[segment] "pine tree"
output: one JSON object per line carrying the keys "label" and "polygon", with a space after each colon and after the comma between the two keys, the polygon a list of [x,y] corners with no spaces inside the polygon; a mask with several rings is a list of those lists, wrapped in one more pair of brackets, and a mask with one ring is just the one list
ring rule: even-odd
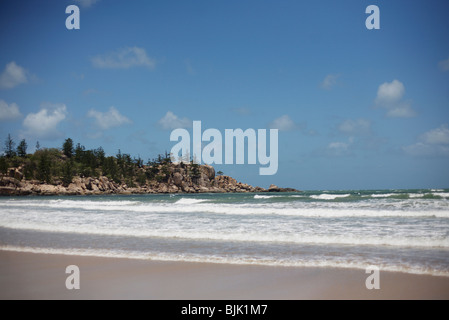
{"label": "pine tree", "polygon": [[73,165],[72,161],[66,161],[63,166],[62,171],[62,182],[63,182],[65,186],[67,186],[72,182],[74,174],[73,173]]}
{"label": "pine tree", "polygon": [[68,158],[72,158],[74,152],[74,148],[73,141],[71,138],[67,138],[69,139],[66,139],[63,145],[63,152]]}
{"label": "pine tree", "polygon": [[28,146],[25,139],[22,139],[17,148],[17,155],[20,157],[25,158],[27,154],[27,148]]}
{"label": "pine tree", "polygon": [[9,158],[16,156],[15,148],[15,144],[9,133],[6,141],[5,142],[5,155],[8,159]]}

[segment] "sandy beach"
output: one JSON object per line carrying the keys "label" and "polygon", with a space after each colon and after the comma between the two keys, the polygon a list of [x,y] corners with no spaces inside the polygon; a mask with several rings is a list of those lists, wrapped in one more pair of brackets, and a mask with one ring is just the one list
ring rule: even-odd
{"label": "sandy beach", "polygon": [[[262,266],[152,261],[126,259],[28,253],[5,251],[0,251],[0,299],[156,299],[160,300],[199,299],[227,300],[242,299],[294,300],[299,299],[449,299],[449,278],[443,277],[387,272],[380,272],[380,290],[367,290],[364,283],[368,275],[364,270],[354,269],[274,267]],[[68,290],[64,284],[69,275],[64,272],[68,265],[78,265],[80,272],[80,290]]]}

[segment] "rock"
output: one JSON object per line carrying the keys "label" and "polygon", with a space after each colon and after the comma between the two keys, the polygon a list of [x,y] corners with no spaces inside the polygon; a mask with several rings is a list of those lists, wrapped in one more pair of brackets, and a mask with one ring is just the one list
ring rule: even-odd
{"label": "rock", "polygon": [[212,166],[208,165],[204,165],[200,166],[200,172],[205,174],[209,180],[213,180],[215,177],[215,170]]}
{"label": "rock", "polygon": [[281,188],[273,184],[271,184],[268,190],[268,192],[299,192],[299,191],[293,188]]}
{"label": "rock", "polygon": [[17,188],[23,187],[25,185],[18,180],[13,177],[3,177],[0,181],[0,186],[7,186]]}
{"label": "rock", "polygon": [[183,181],[183,177],[180,172],[175,172],[173,175],[173,183],[178,187],[182,186]]}
{"label": "rock", "polygon": [[52,195],[59,194],[57,186],[56,186],[45,184],[39,186],[40,194],[45,195]]}
{"label": "rock", "polygon": [[207,175],[203,173],[201,173],[201,175],[199,179],[198,180],[198,185],[202,187],[210,187],[211,185],[209,179]]}
{"label": "rock", "polygon": [[[0,176],[0,187],[3,187],[0,194],[7,195],[15,194],[68,195],[119,194],[173,193],[185,192],[186,193],[198,193],[250,192],[293,192],[298,190],[290,188],[281,188],[275,185],[270,185],[269,190],[259,187],[254,187],[246,183],[242,183],[231,177],[227,176],[215,176],[215,170],[212,166],[206,165],[199,165],[199,173],[189,163],[158,165],[160,170],[164,169],[167,176],[165,182],[158,182],[154,179],[150,180],[145,183],[137,183],[137,187],[129,187],[124,183],[116,183],[105,176],[101,176],[97,178],[89,177],[74,177],[71,183],[63,186],[56,176],[53,184],[45,184],[39,181],[24,180],[23,171],[23,167],[15,168],[10,168],[5,176]],[[155,176],[162,174],[153,167],[143,167],[142,172],[150,173]],[[135,185],[137,181],[131,181],[127,180],[131,185]]]}
{"label": "rock", "polygon": [[12,187],[1,186],[0,189],[0,195],[15,195],[16,193],[16,188]]}
{"label": "rock", "polygon": [[163,184],[160,184],[158,191],[158,192],[163,193],[168,193],[168,189],[167,185],[162,183]]}
{"label": "rock", "polygon": [[299,190],[292,188],[281,188],[281,192],[300,192]]}
{"label": "rock", "polygon": [[23,173],[18,170],[16,170],[14,174],[14,178],[20,181],[23,179]]}
{"label": "rock", "polygon": [[83,195],[85,194],[84,190],[80,187],[73,183],[71,183],[67,188],[67,194],[72,195]]}

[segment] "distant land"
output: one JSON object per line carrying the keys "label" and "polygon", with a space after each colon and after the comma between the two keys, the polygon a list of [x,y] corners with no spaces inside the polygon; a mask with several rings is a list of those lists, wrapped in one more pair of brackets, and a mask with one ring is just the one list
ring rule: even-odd
{"label": "distant land", "polygon": [[13,139],[9,136],[5,143],[5,153],[0,158],[0,195],[92,195],[115,194],[148,194],[171,193],[221,193],[234,192],[238,193],[251,192],[298,192],[292,188],[281,188],[272,184],[268,189],[239,182],[233,178],[225,175],[220,170],[217,174],[212,166],[195,164],[192,160],[184,162],[173,163],[169,154],[160,155],[144,164],[141,158],[133,158],[128,154],[122,154],[120,150],[115,156],[106,156],[102,148],[87,150],[79,143],[75,146],[70,138],[66,139],[61,149],[36,147],[36,151],[32,155],[26,152],[27,146],[26,141],[22,140],[16,149]]}

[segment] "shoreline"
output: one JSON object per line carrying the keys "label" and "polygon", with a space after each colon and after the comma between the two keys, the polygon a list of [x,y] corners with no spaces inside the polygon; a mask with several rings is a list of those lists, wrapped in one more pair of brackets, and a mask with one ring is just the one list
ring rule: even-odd
{"label": "shoreline", "polygon": [[[34,253],[0,250],[0,299],[123,299],[180,300],[228,300],[259,299],[274,300],[331,299],[344,300],[399,299],[403,300],[422,299],[449,299],[449,277],[380,271],[380,289],[368,290],[364,284],[368,275],[365,270],[323,267],[281,267],[254,265],[240,265],[191,262],[179,262],[88,256]],[[78,265],[80,272],[80,290],[68,290],[64,285],[69,274],[65,274],[65,268],[70,265]]]}
{"label": "shoreline", "polygon": [[239,182],[228,176],[215,176],[215,172],[213,168],[209,166],[200,166],[206,170],[211,170],[209,176],[203,175],[203,179],[198,182],[192,181],[182,181],[187,178],[178,173],[174,174],[174,179],[170,178],[167,182],[154,182],[138,186],[129,186],[125,183],[120,184],[110,180],[106,176],[101,176],[97,178],[89,177],[83,178],[77,177],[73,179],[71,183],[65,186],[61,182],[50,184],[35,180],[23,180],[16,170],[8,177],[0,176],[0,196],[43,196],[108,195],[112,194],[119,195],[160,194],[190,194],[213,193],[262,193],[301,192],[293,188],[282,188],[272,184],[269,188],[254,187],[246,183]]}

